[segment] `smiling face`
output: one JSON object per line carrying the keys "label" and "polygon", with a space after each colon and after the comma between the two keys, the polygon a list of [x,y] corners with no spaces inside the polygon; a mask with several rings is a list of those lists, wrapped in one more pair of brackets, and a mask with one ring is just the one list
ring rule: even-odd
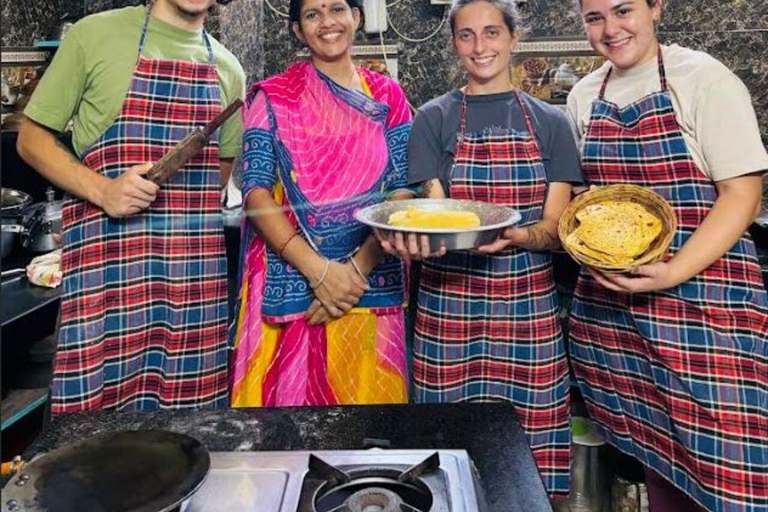
{"label": "smiling face", "polygon": [[456,15],[453,36],[453,44],[458,57],[468,74],[469,88],[489,93],[500,92],[509,89],[509,72],[510,54],[516,43],[517,39],[506,24],[502,13],[496,6],[484,1],[479,1],[462,7]]}
{"label": "smiling face", "polygon": [[297,37],[306,43],[313,57],[330,62],[339,60],[349,54],[354,39],[355,33],[360,23],[360,11],[356,8],[352,8],[343,0],[303,0],[301,8],[299,22],[294,22],[292,27]]}
{"label": "smiling face", "polygon": [[629,69],[654,57],[658,47],[654,24],[660,19],[662,0],[657,0],[653,6],[649,6],[646,0],[582,0],[582,14],[588,39],[592,47],[607,58],[619,69]]}

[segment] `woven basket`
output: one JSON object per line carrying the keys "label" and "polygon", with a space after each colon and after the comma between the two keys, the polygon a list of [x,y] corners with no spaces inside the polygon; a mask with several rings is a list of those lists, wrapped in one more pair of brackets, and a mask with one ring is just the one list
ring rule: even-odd
{"label": "woven basket", "polygon": [[[603,270],[617,272],[629,271],[641,265],[658,262],[664,259],[677,228],[677,220],[675,212],[667,201],[659,194],[649,189],[634,185],[611,185],[592,190],[577,197],[569,206],[560,218],[558,226],[558,234],[562,245],[572,258],[581,264]],[[576,218],[576,213],[586,207],[606,200],[623,201],[629,201],[641,205],[662,220],[662,231],[650,245],[646,252],[628,266],[624,266],[600,261],[576,251],[566,243],[567,237],[578,227],[579,222]]]}

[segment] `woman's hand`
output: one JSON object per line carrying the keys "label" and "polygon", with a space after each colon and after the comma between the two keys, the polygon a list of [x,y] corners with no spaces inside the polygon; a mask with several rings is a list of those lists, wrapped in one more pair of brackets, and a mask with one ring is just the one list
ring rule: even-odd
{"label": "woman's hand", "polygon": [[[388,254],[399,257],[405,261],[416,261],[432,257],[442,257],[446,252],[445,247],[434,248],[430,247],[428,236],[414,233],[390,232],[388,238],[380,238],[379,240],[382,250]],[[440,199],[447,197],[439,180],[435,178],[423,182],[420,186],[421,190],[420,195],[423,198]]]}
{"label": "woman's hand", "polygon": [[[337,307],[336,314],[332,313],[331,310],[325,307],[318,297],[315,299],[310,306],[305,315],[308,325],[319,325],[341,316],[357,305],[364,292],[357,297],[357,292],[362,284],[366,285],[365,292],[369,289],[365,278],[359,274],[352,264],[351,261],[342,265],[355,282],[352,290],[352,294],[343,302],[341,307]],[[337,313],[341,310],[341,314]],[[322,284],[325,284],[325,279]]]}
{"label": "woman's hand", "polygon": [[677,271],[671,259],[669,262],[661,262],[638,267],[630,273],[614,274],[605,273],[590,267],[586,267],[588,271],[603,287],[617,292],[632,293],[639,293],[663,290],[675,287],[685,280]]}
{"label": "woman's hand", "polygon": [[504,230],[501,235],[497,240],[490,244],[478,247],[476,251],[489,254],[499,252],[511,246],[516,246],[525,243],[528,239],[528,233],[526,228],[520,228],[512,227]]}
{"label": "woman's hand", "polygon": [[718,197],[707,216],[672,259],[667,262],[641,266],[628,275],[609,275],[590,268],[590,272],[600,284],[611,290],[629,293],[636,293],[662,290],[674,287],[701,273],[719,259],[737,243],[755,217],[759,210],[761,198],[761,175],[751,174],[717,182]]}
{"label": "woman's hand", "polygon": [[311,304],[305,315],[306,322],[310,325],[318,325],[326,323],[333,318],[326,308],[321,303],[317,298]]}
{"label": "woman's hand", "polygon": [[517,246],[532,251],[550,251],[558,248],[560,244],[557,231],[559,218],[567,207],[571,199],[571,185],[567,183],[556,182],[550,184],[545,202],[541,220],[534,224],[524,227],[514,227],[506,228],[500,237],[494,243],[484,246],[478,247],[477,251],[484,253],[495,253],[512,246]]}
{"label": "woman's hand", "polygon": [[360,299],[369,288],[368,283],[364,281],[351,264],[343,264],[333,261],[329,261],[327,271],[321,269],[316,272],[314,278],[309,281],[314,285],[321,281],[314,289],[315,295],[322,305],[333,318],[339,318],[358,303]]}
{"label": "woman's hand", "polygon": [[430,245],[428,235],[423,234],[396,232],[390,232],[389,237],[385,239],[380,239],[382,249],[388,254],[402,258],[405,261],[416,261],[433,257],[442,257],[446,252],[446,248],[442,246],[433,251]]}

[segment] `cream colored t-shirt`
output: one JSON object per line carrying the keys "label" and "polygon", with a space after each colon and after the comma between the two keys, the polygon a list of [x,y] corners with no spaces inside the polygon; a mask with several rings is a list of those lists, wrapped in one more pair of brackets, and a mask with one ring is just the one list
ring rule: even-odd
{"label": "cream colored t-shirt", "polygon": [[[721,63],[707,54],[674,45],[661,47],[667,79],[676,116],[691,155],[702,171],[715,182],[751,173],[768,170],[768,154],[761,140],[759,128],[749,93],[742,81]],[[660,80],[656,58],[640,66],[626,71],[614,68],[607,85],[605,99],[622,108],[660,89]],[[612,64],[607,63],[577,83],[568,97],[568,116],[581,147],[591,113],[592,102],[596,99],[606,74]]]}

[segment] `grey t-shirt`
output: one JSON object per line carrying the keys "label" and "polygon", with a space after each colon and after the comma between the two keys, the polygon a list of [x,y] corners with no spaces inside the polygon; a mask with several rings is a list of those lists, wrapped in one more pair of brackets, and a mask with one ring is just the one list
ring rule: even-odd
{"label": "grey t-shirt", "polygon": [[[460,111],[463,93],[459,90],[454,90],[428,102],[418,109],[411,132],[408,151],[409,168],[408,175],[409,185],[432,179],[439,178],[447,191],[449,173],[452,167],[456,141],[460,125]],[[578,184],[583,182],[578,152],[571,129],[564,111],[523,93],[523,100],[531,119],[542,156],[548,182],[568,182]],[[527,131],[524,115],[513,91],[488,95],[467,95],[467,133],[480,132],[487,129],[514,129],[520,131]]]}

